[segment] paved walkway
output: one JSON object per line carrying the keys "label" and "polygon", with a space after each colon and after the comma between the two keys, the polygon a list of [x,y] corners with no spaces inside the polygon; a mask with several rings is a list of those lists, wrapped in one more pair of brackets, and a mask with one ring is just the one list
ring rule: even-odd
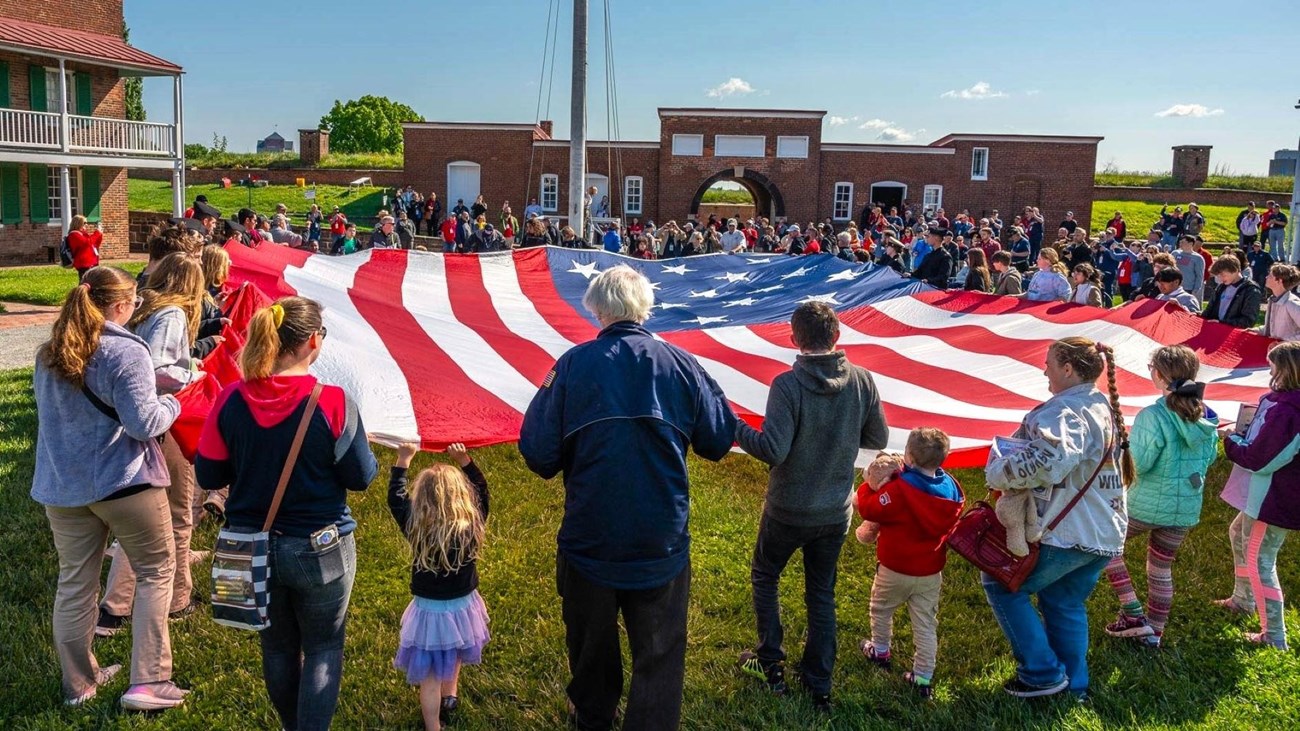
{"label": "paved walkway", "polygon": [[31,366],[34,362],[36,350],[49,337],[51,325],[57,317],[58,307],[5,302],[4,312],[0,312],[0,370],[4,370]]}

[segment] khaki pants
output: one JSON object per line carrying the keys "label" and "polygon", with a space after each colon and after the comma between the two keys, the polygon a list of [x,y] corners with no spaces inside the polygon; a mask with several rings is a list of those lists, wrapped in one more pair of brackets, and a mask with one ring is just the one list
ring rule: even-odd
{"label": "khaki pants", "polygon": [[[170,433],[162,443],[165,462],[171,477],[171,484],[167,489],[167,498],[170,511],[175,567],[169,612],[179,611],[189,605],[193,591],[189,557],[190,542],[194,527],[193,495],[197,490],[193,465],[186,460]],[[106,584],[105,594],[101,607],[110,614],[121,617],[131,614],[132,596],[135,585],[135,577],[129,558],[120,552],[113,552],[113,559]]]}
{"label": "khaki pants", "polygon": [[95,684],[99,666],[91,649],[96,618],[96,596],[108,532],[115,534],[127,558],[140,569],[134,576],[135,605],[132,620],[132,652],[130,678],[132,684],[163,681],[171,679],[172,661],[167,616],[174,569],[168,502],[163,488],[152,488],[127,497],[76,508],[46,507],[60,566],[53,616],[54,640],[62,671],[63,690],[67,698],[76,698]]}
{"label": "khaki pants", "polygon": [[878,565],[870,599],[871,643],[879,651],[887,650],[891,646],[894,613],[903,603],[907,603],[912,624],[914,645],[913,674],[929,678],[934,674],[937,652],[937,612],[941,590],[942,572],[920,577],[909,576]]}

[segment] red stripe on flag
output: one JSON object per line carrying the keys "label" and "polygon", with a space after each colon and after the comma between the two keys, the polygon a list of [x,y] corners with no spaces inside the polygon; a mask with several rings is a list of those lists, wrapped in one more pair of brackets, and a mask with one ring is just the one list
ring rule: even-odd
{"label": "red stripe on flag", "polygon": [[459,321],[472,329],[513,368],[534,384],[539,386],[551,368],[554,361],[546,351],[508,329],[501,319],[484,284],[480,257],[469,255],[451,255],[444,257],[449,298],[453,312]]}
{"label": "red stripe on flag", "polygon": [[545,248],[531,248],[526,250],[518,250],[513,253],[517,275],[521,290],[532,303],[542,317],[562,336],[573,343],[578,344],[594,339],[599,331],[582,314],[575,311],[557,292]]}

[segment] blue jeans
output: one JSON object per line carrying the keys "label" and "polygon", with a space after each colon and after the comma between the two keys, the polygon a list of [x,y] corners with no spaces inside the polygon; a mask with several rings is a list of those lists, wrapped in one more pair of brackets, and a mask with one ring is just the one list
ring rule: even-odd
{"label": "blue jeans", "polygon": [[312,550],[309,539],[272,534],[270,541],[269,627],[259,633],[263,659],[263,674],[268,693],[284,728],[290,731],[310,731],[329,728],[337,703],[342,669],[346,614],[356,570],[355,540],[351,534],[342,537],[330,547],[320,551]]}
{"label": "blue jeans", "polygon": [[782,646],[784,634],[778,599],[778,585],[781,574],[796,550],[802,549],[805,579],[804,595],[807,615],[807,635],[801,663],[801,677],[812,694],[829,694],[837,644],[837,632],[835,591],[838,561],[847,530],[847,523],[808,527],[792,526],[769,517],[765,512],[761,519],[751,566],[751,578],[758,636],[757,656],[765,665],[784,661],[786,656]]}
{"label": "blue jeans", "polygon": [[[1012,593],[986,574],[982,579],[987,598],[995,616],[1010,644],[1017,663],[1017,675],[1022,682],[1035,686],[1051,686],[1068,677],[1070,691],[1085,692],[1089,685],[1087,661],[1088,637],[1088,622],[1085,602],[1097,585],[1100,574],[1112,557],[1042,545],[1036,567],[1018,592]],[[1037,610],[1031,602],[1030,595],[1038,596]]]}
{"label": "blue jeans", "polygon": [[1285,229],[1275,228],[1270,228],[1267,232],[1268,249],[1273,259],[1277,262],[1283,262],[1287,259],[1285,243]]}

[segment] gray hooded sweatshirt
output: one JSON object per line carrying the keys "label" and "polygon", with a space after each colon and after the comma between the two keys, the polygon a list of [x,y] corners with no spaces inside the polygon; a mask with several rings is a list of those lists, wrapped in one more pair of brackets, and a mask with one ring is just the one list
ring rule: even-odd
{"label": "gray hooded sweatshirt", "polygon": [[180,414],[180,404],[172,395],[158,396],[150,353],[143,340],[116,324],[106,323],[97,349],[85,369],[85,384],[100,400],[117,411],[120,423],[99,411],[79,388],[51,370],[38,357],[34,378],[38,423],[36,458],[31,497],[43,505],[59,507],[80,507],[103,500],[123,488],[145,484],[165,486],[171,481],[156,437],[165,433]]}
{"label": "gray hooded sweatshirt", "polygon": [[881,449],[887,445],[888,431],[877,389],[868,370],[850,363],[842,350],[828,354],[798,355],[792,370],[776,376],[770,388],[762,432],[738,420],[736,440],[745,451],[771,466],[765,505],[765,514],[785,524],[806,527],[845,523],[849,517],[854,486],[854,464],[860,449]]}

